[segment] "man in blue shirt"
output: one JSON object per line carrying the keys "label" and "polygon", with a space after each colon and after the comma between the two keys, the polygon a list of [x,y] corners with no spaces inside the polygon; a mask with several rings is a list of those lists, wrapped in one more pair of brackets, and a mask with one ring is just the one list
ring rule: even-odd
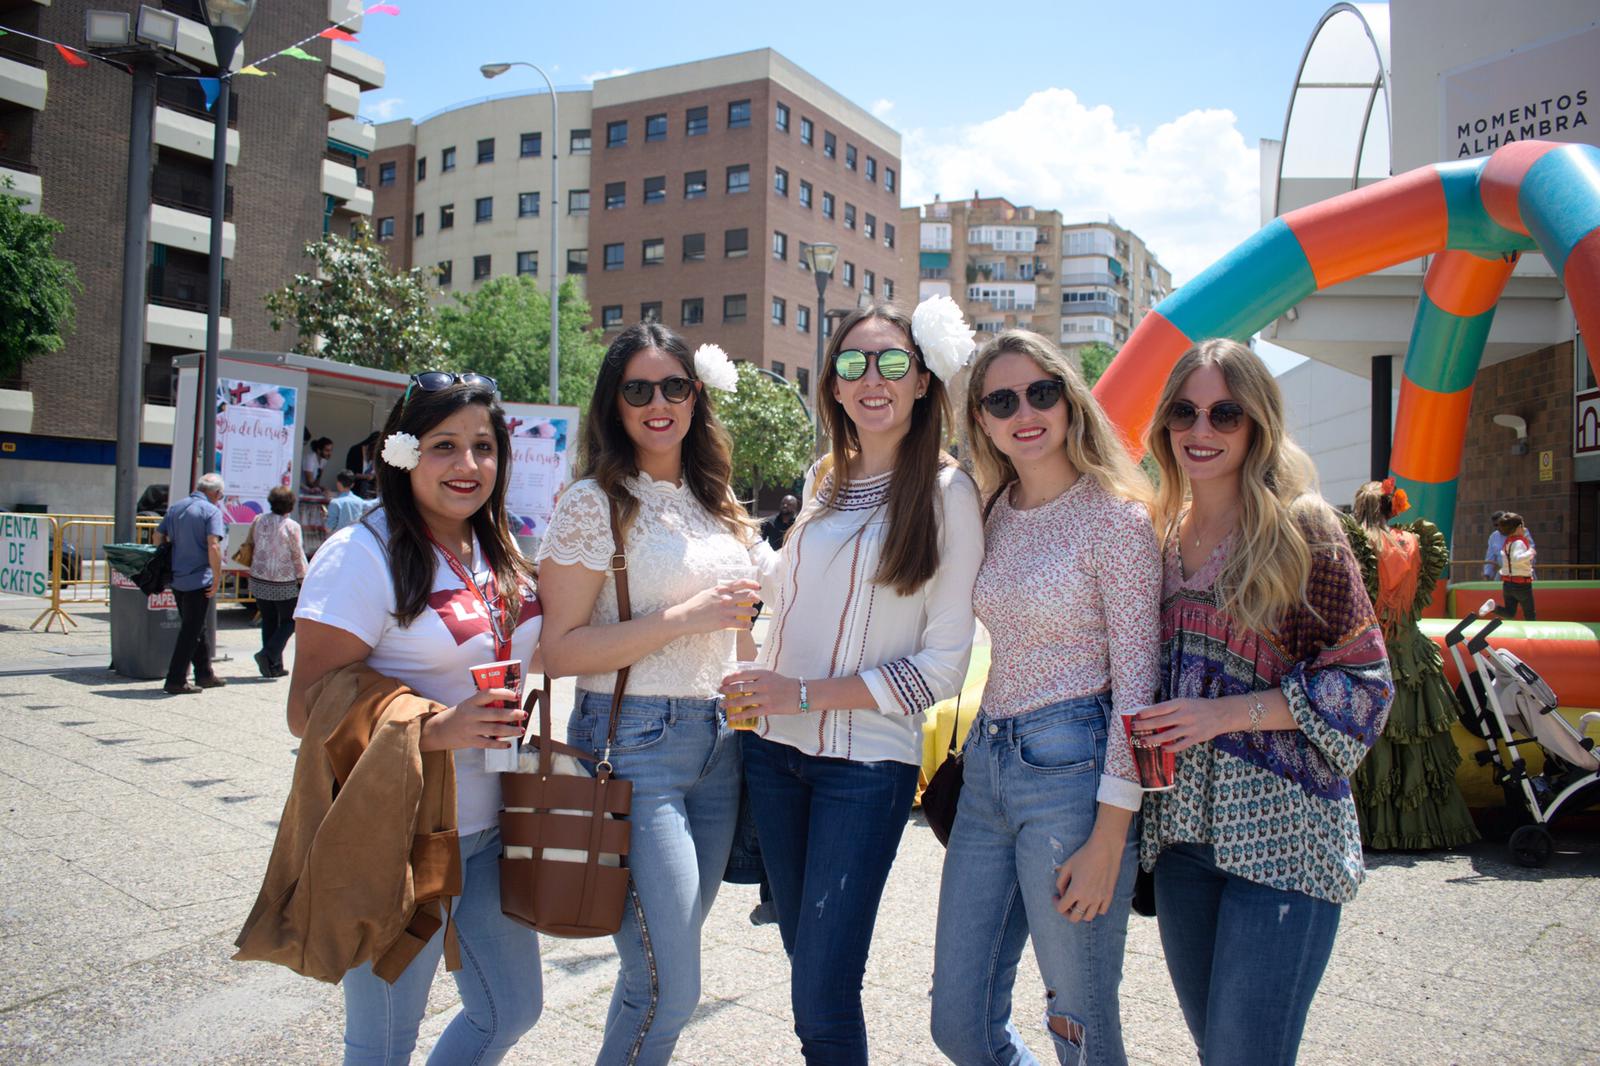
{"label": "man in blue shirt", "polygon": [[353,472],[347,469],[339,472],[335,478],[339,494],[327,504],[326,530],[330,535],[339,529],[358,521],[368,507],[369,501],[355,494],[354,489],[357,479]]}
{"label": "man in blue shirt", "polygon": [[[1500,581],[1500,556],[1506,538],[1497,528],[1505,511],[1494,511],[1491,516],[1491,531],[1486,548],[1486,561],[1483,573],[1486,580]],[[1531,533],[1525,531],[1524,535],[1531,550],[1535,547]]]}
{"label": "man in blue shirt", "polygon": [[[220,588],[222,573],[221,547],[227,530],[219,504],[224,492],[224,482],[217,473],[207,473],[198,480],[195,493],[171,506],[156,530],[156,544],[171,541],[172,587],[180,618],[180,630],[163,689],[170,695],[189,694],[226,684],[213,673],[205,623],[210,604]],[[186,679],[192,662],[196,685],[190,685]]]}

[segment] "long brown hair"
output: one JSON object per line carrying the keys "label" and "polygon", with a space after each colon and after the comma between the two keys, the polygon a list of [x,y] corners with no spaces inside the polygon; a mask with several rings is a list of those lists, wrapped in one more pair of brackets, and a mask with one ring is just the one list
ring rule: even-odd
{"label": "long brown hair", "polygon": [[[946,387],[936,374],[929,373],[927,393],[914,401],[909,428],[896,449],[888,506],[889,527],[873,582],[909,596],[934,576],[939,564],[938,476],[943,467],[954,463],[941,449],[951,417]],[[832,448],[817,471],[817,485],[829,471],[834,474],[830,490],[822,502],[830,508],[848,479],[850,459],[861,451],[858,429],[833,394],[835,359],[849,333],[858,324],[875,318],[900,329],[917,361],[917,371],[927,368],[914,339],[910,315],[889,304],[875,303],[847,314],[835,329],[825,355],[824,371],[817,387],[817,408]]]}
{"label": "long brown hair", "polygon": [[[653,348],[670,356],[682,366],[684,376],[699,383],[690,352],[680,336],[658,323],[640,323],[623,330],[611,344],[600,367],[584,427],[583,477],[593,478],[610,499],[616,502],[621,527],[626,531],[638,513],[639,503],[623,482],[639,474],[635,444],[627,433],[617,409],[627,362],[638,352]],[[742,541],[749,542],[753,535],[751,521],[731,491],[731,438],[718,420],[710,393],[703,385],[692,394],[693,413],[681,447],[682,476],[699,503]]]}
{"label": "long brown hair", "polygon": [[[523,586],[533,587],[533,570],[519,551],[507,521],[505,503],[511,460],[510,436],[504,413],[493,391],[482,383],[457,383],[433,393],[412,388],[392,409],[383,430],[383,438],[400,431],[420,439],[431,429],[466,406],[477,404],[487,409],[496,445],[496,478],[490,496],[469,521],[494,578],[505,609],[513,619],[519,616]],[[410,472],[380,460],[376,465],[381,504],[388,522],[388,554],[396,604],[396,619],[406,627],[423,611],[435,580],[437,558],[429,532],[414,500]]]}

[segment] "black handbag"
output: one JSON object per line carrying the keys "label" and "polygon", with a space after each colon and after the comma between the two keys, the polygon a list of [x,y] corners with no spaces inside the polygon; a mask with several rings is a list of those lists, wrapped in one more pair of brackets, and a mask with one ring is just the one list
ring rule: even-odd
{"label": "black handbag", "polygon": [[960,701],[958,696],[955,718],[952,725],[950,744],[945,757],[922,792],[921,805],[926,820],[940,844],[947,847],[957,812],[964,774],[964,765],[957,743]]}
{"label": "black handbag", "polygon": [[166,540],[156,548],[149,561],[145,566],[133,579],[140,591],[150,594],[158,594],[170,586],[173,575],[171,559],[172,551],[171,540]]}

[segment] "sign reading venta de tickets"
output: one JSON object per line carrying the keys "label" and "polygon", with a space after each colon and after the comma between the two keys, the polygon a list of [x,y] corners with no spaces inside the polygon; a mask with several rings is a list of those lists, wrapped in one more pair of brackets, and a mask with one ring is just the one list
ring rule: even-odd
{"label": "sign reading venta de tickets", "polygon": [[6,513],[0,515],[0,592],[17,595],[46,596],[50,594],[49,566],[51,548],[50,523],[34,515]]}

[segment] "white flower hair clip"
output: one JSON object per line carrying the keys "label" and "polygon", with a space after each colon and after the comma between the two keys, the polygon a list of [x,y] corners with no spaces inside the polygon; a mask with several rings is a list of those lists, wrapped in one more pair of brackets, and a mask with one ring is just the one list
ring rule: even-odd
{"label": "white flower hair clip", "polygon": [[727,354],[720,346],[713,344],[703,344],[694,352],[693,363],[696,374],[707,386],[726,392],[736,391],[738,384],[738,376],[737,369]]}
{"label": "white flower hair clip", "polygon": [[976,347],[973,330],[968,326],[958,305],[949,296],[935,295],[921,302],[912,313],[912,339],[921,350],[924,365],[947,384],[968,364]]}
{"label": "white flower hair clip", "polygon": [[410,470],[417,468],[420,461],[420,442],[414,435],[397,431],[386,438],[381,455],[384,462],[399,469]]}

